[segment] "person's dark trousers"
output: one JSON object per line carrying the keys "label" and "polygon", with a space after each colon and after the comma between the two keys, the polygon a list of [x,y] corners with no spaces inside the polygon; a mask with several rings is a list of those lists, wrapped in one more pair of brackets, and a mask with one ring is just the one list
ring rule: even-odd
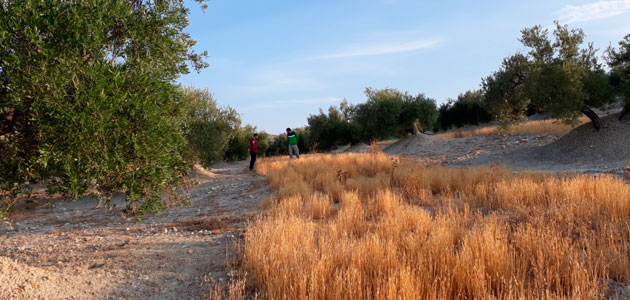
{"label": "person's dark trousers", "polygon": [[252,170],[254,169],[254,165],[256,161],[257,153],[258,152],[250,152],[250,155],[251,157],[249,169]]}

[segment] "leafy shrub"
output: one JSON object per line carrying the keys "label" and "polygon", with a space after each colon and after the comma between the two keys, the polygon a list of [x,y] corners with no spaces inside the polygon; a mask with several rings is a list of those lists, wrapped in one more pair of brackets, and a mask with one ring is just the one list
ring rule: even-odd
{"label": "leafy shrub", "polygon": [[206,66],[200,56],[191,50],[195,42],[183,30],[188,25],[187,14],[183,1],[137,1],[115,0],[104,3],[97,1],[69,1],[61,0],[39,1],[1,1],[0,12],[0,144],[2,155],[0,169],[1,195],[14,195],[29,183],[38,182],[46,184],[48,193],[61,193],[76,199],[92,187],[103,201],[114,192],[123,191],[127,196],[127,209],[139,216],[165,207],[164,192],[174,196],[174,186],[185,172],[187,164],[183,156],[186,151],[186,141],[182,130],[185,112],[181,94],[173,82],[180,74],[188,72],[188,63],[198,70]]}
{"label": "leafy shrub", "polygon": [[353,118],[362,130],[362,140],[367,141],[374,139],[380,139],[396,135],[400,128],[399,117],[403,109],[403,93],[395,89],[385,89],[379,90],[370,88],[366,88],[365,94],[368,98],[366,102],[357,105]]}

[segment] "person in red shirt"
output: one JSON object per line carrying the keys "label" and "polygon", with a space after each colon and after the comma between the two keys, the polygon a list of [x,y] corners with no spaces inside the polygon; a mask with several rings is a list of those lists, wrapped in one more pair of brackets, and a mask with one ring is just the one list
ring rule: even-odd
{"label": "person in red shirt", "polygon": [[257,153],[257,148],[258,150],[257,144],[257,140],[258,134],[256,133],[254,133],[253,137],[250,142],[249,145],[249,150],[251,159],[250,162],[249,170],[253,170],[254,169],[254,165],[256,161]]}

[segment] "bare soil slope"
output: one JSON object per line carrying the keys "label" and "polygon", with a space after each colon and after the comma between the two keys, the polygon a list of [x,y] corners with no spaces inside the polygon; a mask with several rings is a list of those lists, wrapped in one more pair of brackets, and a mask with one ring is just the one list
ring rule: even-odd
{"label": "bare soil slope", "polygon": [[355,145],[353,145],[342,152],[344,153],[369,153],[370,151],[370,145],[363,143],[359,143]]}
{"label": "bare soil slope", "polygon": [[591,123],[587,123],[576,128],[567,134],[548,144],[538,147],[534,146],[517,149],[501,155],[490,155],[476,158],[470,161],[470,164],[477,165],[488,164],[494,162],[501,162],[516,168],[558,172],[579,172],[624,174],[627,170],[630,159],[630,120],[625,120],[621,122],[617,120],[617,114],[602,118],[602,128],[598,131],[594,129]]}
{"label": "bare soil slope", "polygon": [[534,150],[531,153],[534,159],[559,164],[577,164],[582,163],[601,164],[605,164],[617,161],[625,161],[630,162],[630,121],[619,122],[615,115],[602,118],[602,128],[598,131],[589,123],[580,126],[554,142]]}
{"label": "bare soil slope", "polygon": [[401,139],[400,140],[384,149],[384,152],[391,155],[396,155],[413,154],[428,151],[434,151],[436,147],[440,147],[446,145],[446,140],[441,139],[432,137],[424,134],[418,134],[414,135],[410,135]]}
{"label": "bare soil slope", "polygon": [[[214,284],[226,283],[234,273],[231,268],[238,253],[237,244],[249,219],[258,213],[258,203],[269,196],[270,192],[263,177],[255,175],[247,170],[247,162],[222,163],[209,170],[198,169],[191,177],[199,184],[189,190],[182,191],[192,202],[190,206],[172,208],[139,224],[123,215],[119,206],[111,210],[96,207],[96,200],[87,197],[76,202],[47,198],[38,199],[37,203],[19,206],[10,225],[0,224],[0,299],[204,299]],[[124,204],[120,196],[114,201],[119,205]]]}

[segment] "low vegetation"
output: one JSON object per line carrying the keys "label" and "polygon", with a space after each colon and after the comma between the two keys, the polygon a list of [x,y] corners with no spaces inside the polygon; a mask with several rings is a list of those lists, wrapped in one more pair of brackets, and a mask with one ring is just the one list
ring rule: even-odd
{"label": "low vegetation", "polygon": [[611,280],[630,283],[630,228],[627,221],[630,216],[630,184],[614,177],[578,175],[556,176],[531,173],[516,173],[502,166],[470,168],[423,167],[416,162],[390,157],[376,151],[370,154],[312,155],[296,161],[281,159],[264,159],[257,172],[266,176],[275,194],[269,201],[267,212],[249,225],[245,240],[242,264],[248,274],[247,281],[265,299],[436,299],[596,299],[608,293],[607,283]]}

